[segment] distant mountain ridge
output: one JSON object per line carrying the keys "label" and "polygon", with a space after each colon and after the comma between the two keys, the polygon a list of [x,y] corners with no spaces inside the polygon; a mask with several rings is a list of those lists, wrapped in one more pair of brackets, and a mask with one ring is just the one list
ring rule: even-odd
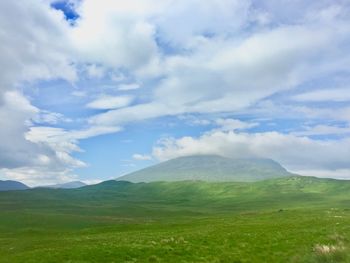
{"label": "distant mountain ridge", "polygon": [[44,188],[59,189],[73,189],[83,187],[88,185],[80,181],[72,181],[74,182],[70,182],[61,184],[50,185],[44,186],[40,186],[40,188]]}
{"label": "distant mountain ridge", "polygon": [[227,182],[231,181],[242,182],[251,182],[275,178],[291,176],[295,176],[296,175],[289,172],[276,161],[269,159],[261,159],[257,158],[253,159],[233,159],[215,155],[198,155],[194,156],[181,157],[167,161],[158,164],[117,178],[118,181],[123,180],[138,183],[136,182],[173,181],[198,180],[212,182]]}
{"label": "distant mountain ridge", "polygon": [[17,181],[13,181],[9,180],[3,181],[0,180],[0,191],[4,191],[21,190],[25,190],[30,188],[26,185],[22,183]]}

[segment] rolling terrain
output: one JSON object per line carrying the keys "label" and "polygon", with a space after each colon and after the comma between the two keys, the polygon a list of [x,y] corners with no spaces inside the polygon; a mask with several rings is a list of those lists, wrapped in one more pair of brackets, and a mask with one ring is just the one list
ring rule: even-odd
{"label": "rolling terrain", "polygon": [[83,187],[78,189],[34,189],[23,191],[0,192],[0,262],[349,262],[350,242],[350,182],[297,176],[273,179],[255,182],[202,182],[198,181],[135,183],[120,181],[109,181],[96,185]]}
{"label": "rolling terrain", "polygon": [[196,180],[214,182],[228,182],[232,181],[243,182],[251,182],[274,178],[285,177],[294,175],[290,173],[278,163],[270,159],[232,159],[215,155],[197,155],[195,156],[179,157],[135,172],[118,178],[118,180],[123,180],[133,182],[173,181]]}

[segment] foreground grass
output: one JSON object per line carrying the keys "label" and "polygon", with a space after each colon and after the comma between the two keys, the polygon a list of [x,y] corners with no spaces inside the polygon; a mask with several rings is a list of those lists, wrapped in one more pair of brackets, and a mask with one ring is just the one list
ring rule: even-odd
{"label": "foreground grass", "polygon": [[0,262],[248,262],[350,262],[350,193],[349,183],[309,178],[276,180],[248,184],[231,183],[215,184],[192,182],[143,184],[134,184],[107,182],[101,185],[75,190],[36,190],[21,192],[0,193]]}

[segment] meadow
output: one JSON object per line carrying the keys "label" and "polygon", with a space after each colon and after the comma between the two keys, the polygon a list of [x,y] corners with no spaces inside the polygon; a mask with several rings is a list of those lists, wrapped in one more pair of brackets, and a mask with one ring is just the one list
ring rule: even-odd
{"label": "meadow", "polygon": [[350,182],[297,176],[280,179],[274,179],[251,183],[210,183],[197,181],[142,183],[135,184],[126,182],[109,181],[96,185],[71,190],[49,189],[36,189],[21,191],[0,192],[0,262],[175,262],[306,262],[350,262]]}

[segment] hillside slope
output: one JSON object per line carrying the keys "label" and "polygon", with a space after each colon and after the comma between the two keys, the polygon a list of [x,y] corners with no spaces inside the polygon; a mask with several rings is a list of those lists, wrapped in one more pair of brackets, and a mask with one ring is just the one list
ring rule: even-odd
{"label": "hillside slope", "polygon": [[126,175],[116,179],[133,182],[173,181],[198,180],[212,182],[227,182],[231,181],[244,182],[250,182],[274,178],[284,177],[293,175],[278,163],[270,159],[232,159],[214,155],[205,155],[201,156],[192,156],[176,158]]}
{"label": "hillside slope", "polygon": [[[122,181],[107,181],[97,185],[88,186],[77,189],[50,189],[38,188],[25,191],[0,192],[0,262],[166,262],[172,263],[185,262],[277,262],[313,263],[320,262],[350,262],[350,182],[327,179],[297,176],[254,182],[206,182],[198,181],[133,183]],[[321,258],[317,252],[320,245],[339,247],[335,256],[326,254],[327,258]]]}
{"label": "hillside slope", "polygon": [[192,206],[199,210],[212,207],[219,207],[226,206],[236,209],[241,209],[245,210],[261,208],[272,208],[282,206],[293,207],[302,207],[306,204],[313,204],[313,206],[323,206],[331,203],[335,205],[339,200],[339,205],[343,204],[347,207],[345,200],[350,200],[350,181],[317,178],[313,177],[292,176],[284,178],[277,178],[255,182],[213,182],[191,181],[169,182],[133,183],[122,181],[107,181],[100,184],[86,187],[79,189],[87,196],[91,195],[97,198],[106,199],[113,196],[114,200],[124,201],[135,203],[155,203],[174,204],[181,207]]}
{"label": "hillside slope", "polygon": [[155,214],[170,215],[169,211],[182,211],[190,208],[191,213],[220,210],[224,208],[233,211],[253,210],[260,209],[294,208],[307,206],[318,207],[330,206],[335,207],[348,207],[350,199],[350,181],[345,181],[297,176],[293,177],[279,178],[255,182],[212,182],[192,181],[170,182],[135,183],[111,180],[98,184],[75,189],[50,189],[38,188],[21,192],[0,192],[0,205],[2,209],[25,206],[29,208],[41,209],[44,207],[49,210],[62,209],[76,213],[82,210],[93,214],[106,213],[132,215],[153,211]]}
{"label": "hillside slope", "polygon": [[19,190],[23,190],[28,189],[30,188],[26,185],[20,182],[8,180],[6,181],[1,181],[0,179],[0,191],[4,191]]}

